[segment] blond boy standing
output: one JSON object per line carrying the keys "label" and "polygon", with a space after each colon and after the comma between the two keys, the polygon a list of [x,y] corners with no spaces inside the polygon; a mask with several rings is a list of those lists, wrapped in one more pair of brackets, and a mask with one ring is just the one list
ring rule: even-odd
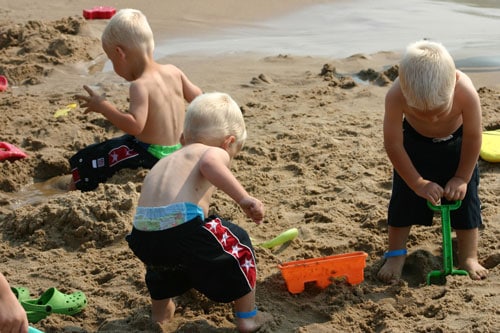
{"label": "blond boy standing", "polygon": [[462,200],[460,209],[451,212],[451,223],[457,235],[458,243],[458,263],[461,268],[467,271],[472,279],[481,279],[487,277],[487,270],[479,264],[477,255],[479,234],[478,229],[482,222],[478,194],[479,174],[477,164],[481,143],[481,109],[479,97],[469,77],[456,69],[452,57],[441,44],[424,40],[409,45],[399,67],[399,77],[387,93],[385,103],[384,130],[384,143],[387,154],[394,167],[393,187],[388,214],[389,251],[385,255],[386,260],[378,274],[378,278],[388,283],[400,279],[406,255],[406,242],[412,225],[432,225],[433,213],[426,205],[427,200],[436,206],[443,200],[453,201]]}

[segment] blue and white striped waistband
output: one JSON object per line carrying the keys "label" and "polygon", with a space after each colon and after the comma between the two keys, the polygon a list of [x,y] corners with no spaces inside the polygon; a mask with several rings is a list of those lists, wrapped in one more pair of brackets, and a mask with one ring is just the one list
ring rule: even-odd
{"label": "blue and white striped waistband", "polygon": [[204,213],[202,208],[195,204],[187,202],[181,202],[179,203],[174,203],[170,205],[157,207],[149,207],[141,206],[137,207],[133,223],[135,228],[142,231],[157,231],[169,229],[189,221],[199,216],[204,221]]}

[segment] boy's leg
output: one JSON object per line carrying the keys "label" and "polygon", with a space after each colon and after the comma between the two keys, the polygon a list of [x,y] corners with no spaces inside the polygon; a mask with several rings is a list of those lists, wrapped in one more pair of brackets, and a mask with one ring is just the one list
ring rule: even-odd
{"label": "boy's leg", "polygon": [[459,230],[455,230],[457,236],[458,244],[458,263],[460,268],[466,270],[471,278],[471,279],[476,280],[485,279],[488,274],[488,270],[479,264],[477,254],[478,250],[478,246],[479,232],[477,227],[473,229]]}
{"label": "boy's leg", "polygon": [[239,332],[254,332],[258,330],[264,323],[269,321],[272,317],[268,314],[257,311],[255,303],[255,289],[250,292],[244,296],[234,301],[234,306],[236,314],[236,322],[237,328]]}
{"label": "boy's leg", "polygon": [[[388,283],[393,283],[400,279],[406,256],[405,254],[395,256],[387,257],[385,262],[378,272],[377,277],[382,281]],[[411,227],[398,227],[388,226],[388,241],[389,245],[388,250],[391,251],[406,249],[406,244],[407,240]]]}
{"label": "boy's leg", "polygon": [[174,315],[175,309],[175,304],[171,298],[160,300],[152,300],[152,318],[151,318],[153,322],[161,323],[165,323],[172,319]]}
{"label": "boy's leg", "polygon": [[74,179],[71,179],[68,184],[68,188],[67,186],[68,191],[72,191],[76,190],[76,186],[73,180]]}

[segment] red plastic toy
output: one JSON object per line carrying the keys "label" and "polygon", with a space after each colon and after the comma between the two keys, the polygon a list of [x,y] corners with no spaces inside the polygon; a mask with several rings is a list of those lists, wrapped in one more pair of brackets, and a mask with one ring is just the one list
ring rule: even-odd
{"label": "red plastic toy", "polygon": [[15,146],[6,142],[0,142],[0,161],[4,160],[8,160],[12,161],[23,158],[27,157],[28,155],[21,150]]}
{"label": "red plastic toy", "polygon": [[5,91],[8,87],[8,81],[6,77],[2,75],[0,75],[0,92],[1,92]]}
{"label": "red plastic toy", "polygon": [[83,11],[83,15],[85,19],[108,19],[112,17],[116,12],[116,9],[113,7],[101,6],[97,6],[90,9],[84,9]]}

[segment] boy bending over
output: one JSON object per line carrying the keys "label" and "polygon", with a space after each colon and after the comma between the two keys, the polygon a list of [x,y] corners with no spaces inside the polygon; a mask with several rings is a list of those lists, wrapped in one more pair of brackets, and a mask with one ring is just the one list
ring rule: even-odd
{"label": "boy bending over", "polygon": [[234,302],[236,325],[240,332],[252,332],[260,328],[268,316],[258,312],[255,303],[256,267],[254,252],[248,234],[240,227],[215,215],[207,217],[211,196],[217,188],[229,195],[255,223],[260,224],[264,216],[264,207],[261,201],[249,195],[229,169],[231,160],[241,149],[246,138],[246,130],[241,110],[231,97],[222,93],[210,93],[199,96],[188,106],[183,133],[181,137],[182,148],[157,163],[146,176],[141,192],[131,234],[126,237],[130,247],[138,258],[146,264],[146,282],[152,301],[152,320],[161,323],[166,322],[174,316],[175,307],[172,298],[194,288],[213,300],[219,302]]}
{"label": "boy bending over", "polygon": [[481,109],[479,97],[469,77],[456,69],[452,57],[444,47],[438,43],[422,40],[409,45],[399,67],[399,77],[387,93],[385,101],[385,113],[383,129],[385,149],[394,168],[392,194],[389,205],[388,216],[388,251],[385,255],[386,261],[378,273],[379,279],[386,282],[392,282],[400,278],[406,255],[406,242],[412,225],[432,225],[433,213],[426,205],[427,200],[436,205],[441,204],[441,199],[451,201],[462,200],[462,206],[450,213],[451,225],[456,232],[458,243],[458,263],[461,269],[465,269],[473,280],[486,278],[488,271],[478,263],[478,228],[482,223],[478,193],[479,176],[477,164],[482,139]]}
{"label": "boy bending over", "polygon": [[72,170],[72,179],[69,188],[87,191],[95,189],[99,183],[104,182],[120,169],[143,167],[149,169],[160,159],[180,148],[179,140],[185,116],[185,101],[189,102],[202,93],[201,89],[192,83],[180,69],[170,64],[159,64],[153,59],[154,43],[153,34],[145,16],[140,11],[133,9],[122,9],[112,17],[102,35],[102,47],[111,62],[116,73],[131,83],[129,90],[129,112],[122,112],[106,100],[104,96],[96,93],[89,86],[83,86],[89,95],[76,95],[77,99],[84,102],[80,105],[86,108],[85,113],[92,112],[100,113],[126,134],[103,142],[93,144],[81,150],[69,159]]}

